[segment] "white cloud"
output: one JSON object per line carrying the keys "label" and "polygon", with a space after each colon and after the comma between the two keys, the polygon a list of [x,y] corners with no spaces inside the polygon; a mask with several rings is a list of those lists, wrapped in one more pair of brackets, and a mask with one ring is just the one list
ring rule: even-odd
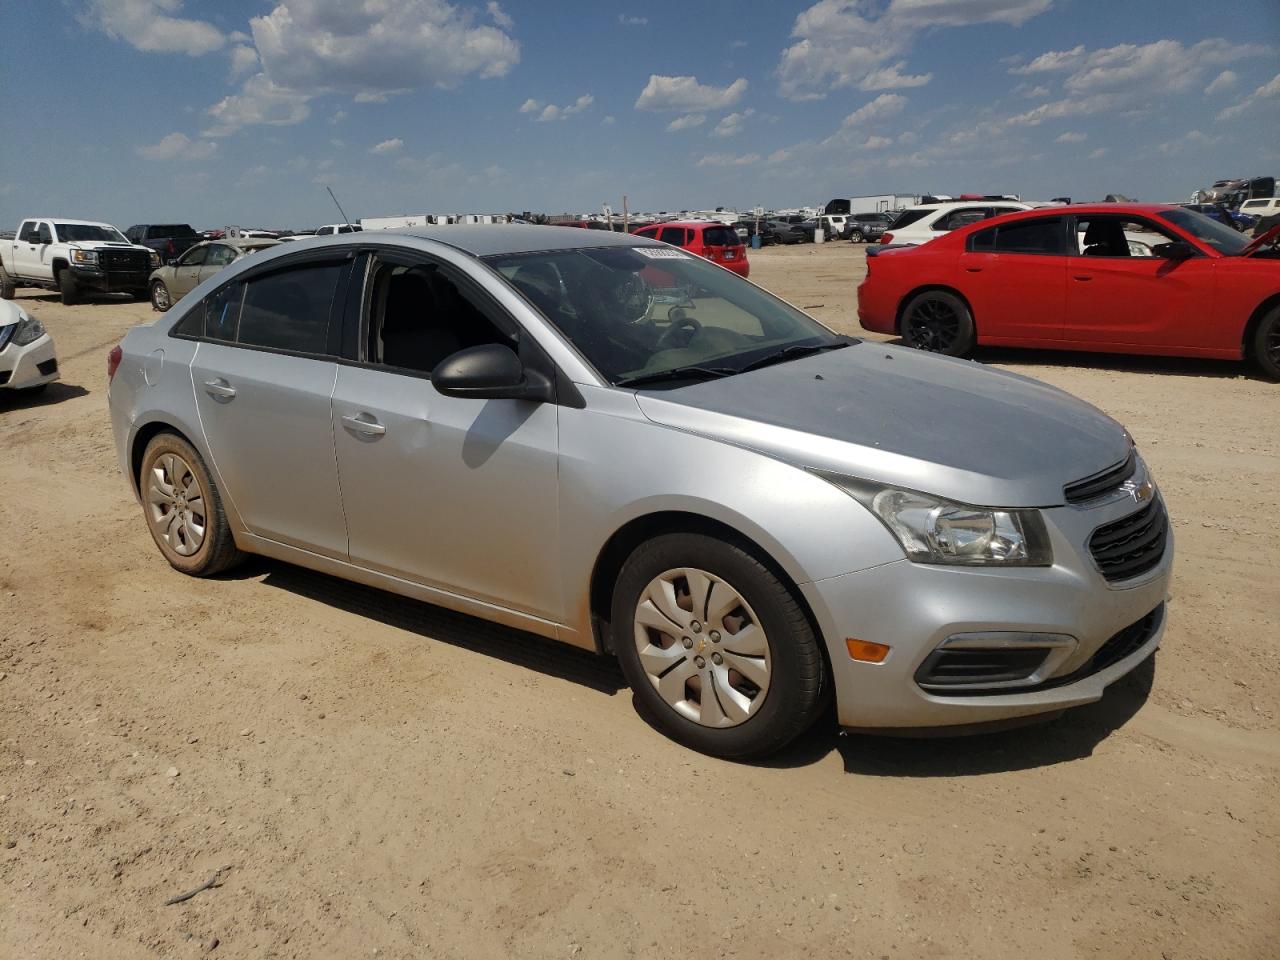
{"label": "white cloud", "polygon": [[742,166],[751,165],[761,161],[759,155],[751,153],[744,155],[720,154],[710,154],[702,157],[696,162],[696,167],[721,166]]}
{"label": "white cloud", "polygon": [[1249,108],[1259,100],[1270,98],[1280,97],[1280,74],[1277,74],[1273,79],[1260,86],[1252,93],[1238,103],[1219,112],[1216,120],[1227,120],[1239,115]]}
{"label": "white cloud", "polygon": [[882,149],[891,145],[893,142],[892,138],[873,135],[861,144],[861,149],[868,150]]}
{"label": "white cloud", "polygon": [[148,52],[180,53],[196,57],[223,48],[227,39],[220,30],[208,22],[171,16],[182,9],[182,0],[90,0],[80,19],[82,24],[101,31],[114,39],[123,40],[137,49]]}
{"label": "white cloud", "polygon": [[1208,84],[1204,90],[1205,95],[1212,96],[1224,91],[1233,86],[1238,81],[1238,75],[1234,72],[1228,69],[1221,72]]}
{"label": "white cloud", "polygon": [[1162,143],[1157,146],[1158,152],[1165,155],[1176,155],[1181,153],[1189,147],[1210,145],[1216,142],[1218,138],[1209,136],[1197,129],[1193,129],[1178,139]]}
{"label": "white cloud", "polygon": [[382,141],[370,148],[369,153],[379,155],[387,155],[397,152],[402,149],[404,144],[402,138],[392,138]]}
{"label": "white cloud", "polygon": [[203,134],[207,136],[224,136],[234,132],[243,126],[256,124],[289,125],[300,123],[310,115],[309,96],[277,85],[264,73],[258,73],[246,80],[240,93],[227,96],[207,110],[215,123]]}
{"label": "white cloud", "polygon": [[1177,40],[1166,39],[1140,45],[1122,44],[1090,51],[1081,44],[1069,50],[1046,52],[1025,65],[1012,67],[1009,72],[1021,75],[1060,72],[1070,72],[1063,83],[1065,91],[1075,94],[1088,94],[1101,91],[1124,92],[1129,100],[1138,94],[1177,92],[1185,90],[1198,83],[1209,68],[1238,60],[1268,54],[1268,48],[1260,44],[1233,44],[1223,38],[1208,38],[1187,47]]}
{"label": "white cloud", "polygon": [[842,121],[842,126],[846,128],[851,127],[898,114],[905,108],[908,98],[898,94],[886,93],[878,96],[874,99],[851,113]]}
{"label": "white cloud", "polygon": [[1050,51],[1040,55],[1027,64],[1011,67],[1009,73],[1017,75],[1025,75],[1049,72],[1055,72],[1076,67],[1083,61],[1086,49],[1082,43],[1069,50],[1063,51]]}
{"label": "white cloud", "polygon": [[924,85],[926,75],[905,75],[902,54],[908,50],[916,34],[925,29],[996,22],[1016,26],[1049,9],[1053,0],[892,0],[886,5],[858,0],[820,0],[796,16],[791,35],[793,42],[783,51],[777,71],[781,94],[792,99],[811,99],[824,96],[828,90],[861,85],[870,90]]}
{"label": "white cloud", "polygon": [[712,135],[718,137],[728,137],[736,135],[741,132],[745,121],[755,113],[754,109],[749,108],[743,111],[731,113],[722,118],[711,131]]}
{"label": "white cloud", "polygon": [[485,78],[505,76],[520,60],[520,45],[501,27],[476,23],[475,13],[445,0],[380,0],[356,4],[341,0],[282,0],[267,14],[250,20],[256,46],[266,73],[277,86],[312,95],[327,91],[356,95],[385,94],[422,87],[451,87],[472,75]]}
{"label": "white cloud", "polygon": [[329,119],[330,124],[335,125],[342,122],[348,115],[346,111],[339,109],[332,114]]}
{"label": "white cloud", "polygon": [[919,87],[928,84],[933,77],[932,73],[909,75],[902,72],[906,65],[906,61],[899,61],[891,65],[869,72],[858,84],[858,88],[865,91],[870,91]]}
{"label": "white cloud", "polygon": [[496,0],[489,0],[486,6],[487,12],[497,27],[509,31],[513,29],[515,25],[511,17],[507,14]]}
{"label": "white cloud", "polygon": [[238,77],[255,69],[259,63],[256,51],[253,47],[242,44],[234,47],[231,52],[231,77]]}
{"label": "white cloud", "polygon": [[1087,140],[1087,133],[1068,131],[1061,134],[1055,138],[1055,142],[1060,143],[1079,143]]}
{"label": "white cloud", "polygon": [[607,126],[613,126],[616,122],[616,118],[612,115],[607,115],[602,119],[601,124]]}
{"label": "white cloud", "polygon": [[574,103],[563,107],[552,104],[545,104],[532,98],[526,100],[518,110],[523,114],[538,114],[535,118],[538,122],[547,122],[566,119],[570,116],[583,112],[594,103],[594,97],[588,93],[578,97]]}
{"label": "white cloud", "polygon": [[177,132],[167,135],[155,144],[136,147],[137,155],[149,160],[166,161],[181,159],[187,161],[196,161],[210,158],[217,150],[217,143],[207,140],[193,140],[181,132]]}
{"label": "white cloud", "polygon": [[705,114],[687,114],[676,118],[669,123],[666,128],[666,132],[676,132],[681,130],[694,128],[702,125],[706,122],[706,118]]}
{"label": "white cloud", "polygon": [[694,76],[671,76],[651,75],[635,104],[636,109],[659,111],[674,111],[684,113],[719,110],[736,105],[745,93],[749,82],[744,78],[739,78],[724,87],[700,84]]}
{"label": "white cloud", "polygon": [[1046,120],[1058,119],[1069,116],[1082,116],[1096,114],[1110,109],[1120,102],[1120,98],[1114,94],[1097,94],[1090,97],[1078,98],[1069,97],[1049,102],[995,124],[996,128],[1021,125],[1037,126]]}
{"label": "white cloud", "polygon": [[1032,86],[1021,84],[1013,91],[1029,99],[1039,99],[1049,96],[1051,91],[1049,87],[1042,85]]}
{"label": "white cloud", "polygon": [[647,17],[618,14],[618,21],[621,25],[628,26],[646,26],[649,22]]}
{"label": "white cloud", "polygon": [[1104,147],[1099,147],[1089,154],[1087,159],[1092,160],[1096,160],[1100,159],[1108,154],[1110,148]]}

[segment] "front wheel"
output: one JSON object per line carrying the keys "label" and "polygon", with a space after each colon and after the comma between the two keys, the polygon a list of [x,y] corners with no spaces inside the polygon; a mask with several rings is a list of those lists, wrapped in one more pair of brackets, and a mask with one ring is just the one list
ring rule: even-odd
{"label": "front wheel", "polygon": [[184,439],[172,433],[161,433],[152,439],[144,451],[139,478],[139,487],[148,528],[156,544],[172,567],[191,576],[208,577],[228,569],[244,557],[234,542],[218,491],[199,453]]}
{"label": "front wheel", "polygon": [[927,290],[912,298],[903,312],[900,331],[905,342],[913,348],[961,358],[971,352],[976,340],[973,318],[967,306],[961,298],[950,292],[942,290]]}
{"label": "front wheel", "polygon": [[63,305],[74,305],[80,303],[80,292],[75,280],[70,271],[64,268],[58,275],[57,281]]}
{"label": "front wheel", "polygon": [[850,236],[850,241],[853,243],[860,243],[864,242],[864,236],[860,230],[854,230]]}
{"label": "front wheel", "polygon": [[613,594],[611,635],[623,671],[644,712],[663,733],[690,748],[722,758],[746,759],[774,753],[809,728],[821,710],[826,686],[826,664],[814,631],[792,591],[754,556],[736,545],[701,534],[676,533],[660,536],[638,547],[624,565]]}
{"label": "front wheel", "polygon": [[1280,305],[1264,316],[1255,331],[1252,347],[1254,359],[1262,374],[1270,379],[1280,381]]}
{"label": "front wheel", "polygon": [[171,300],[169,292],[166,285],[162,281],[158,280],[151,285],[150,297],[153,308],[159,312],[166,312],[171,306]]}

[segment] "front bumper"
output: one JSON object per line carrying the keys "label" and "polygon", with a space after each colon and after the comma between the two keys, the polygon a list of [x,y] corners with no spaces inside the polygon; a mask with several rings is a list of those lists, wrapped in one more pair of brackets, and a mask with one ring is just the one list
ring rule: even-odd
{"label": "front bumper", "polygon": [[23,389],[35,387],[58,380],[60,375],[58,369],[53,339],[46,333],[32,343],[22,346],[9,343],[0,352],[0,389]]}
{"label": "front bumper", "polygon": [[147,288],[150,267],[144,270],[120,270],[114,269],[104,270],[100,268],[80,265],[70,268],[75,279],[77,287],[82,290],[102,293],[123,292],[137,292]]}
{"label": "front bumper", "polygon": [[[903,559],[859,572],[809,583],[801,587],[825,637],[831,659],[841,726],[859,728],[920,728],[980,724],[1059,711],[1099,700],[1108,686],[1137,667],[1159,646],[1167,619],[1165,608],[1175,549],[1170,529],[1161,561],[1152,570],[1129,581],[1108,584],[1094,564],[1086,545],[1096,527],[1134,512],[1134,501],[1126,497],[1099,506],[1054,508],[1043,511],[1055,551],[1053,567],[999,570],[918,564]],[[1026,633],[1066,635],[1076,641],[1067,654],[1058,658],[1043,683],[1025,689],[1007,688],[989,692],[943,692],[922,688],[915,677],[922,664],[949,636],[986,633]],[[847,637],[889,645],[891,651],[883,663],[875,664],[853,660],[846,649]],[[1133,626],[1141,635],[1125,634],[1119,660],[1108,657],[1103,645]]]}

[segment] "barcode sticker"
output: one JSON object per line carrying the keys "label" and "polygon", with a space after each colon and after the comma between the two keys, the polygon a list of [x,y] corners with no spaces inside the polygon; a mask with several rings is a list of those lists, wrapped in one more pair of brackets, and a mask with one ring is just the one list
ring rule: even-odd
{"label": "barcode sticker", "polygon": [[683,251],[673,248],[651,247],[639,247],[634,249],[640,254],[651,259],[681,259],[687,256]]}

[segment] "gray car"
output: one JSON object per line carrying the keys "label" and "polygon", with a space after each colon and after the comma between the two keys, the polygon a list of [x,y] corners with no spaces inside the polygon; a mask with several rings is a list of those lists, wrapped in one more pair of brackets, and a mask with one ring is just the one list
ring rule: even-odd
{"label": "gray car", "polygon": [[630,235],[553,227],[459,226],[308,239],[240,261],[204,282],[168,316],[130,331],[109,360],[111,416],[120,460],[157,546],[175,569],[207,577],[256,552],[615,656],[649,717],[676,741],[726,758],[767,755],[809,728],[832,698],[843,727],[893,729],[1005,722],[1091,702],[1155,651],[1163,631],[1174,544],[1162,499],[1125,429],[1092,407],[1040,382],[965,362],[841,336],[750,282],[687,252]]}
{"label": "gray car", "polygon": [[148,280],[151,302],[155,310],[163,313],[202,282],[238,260],[259,250],[278,245],[279,240],[239,237],[197,243],[178,256],[152,272]]}

